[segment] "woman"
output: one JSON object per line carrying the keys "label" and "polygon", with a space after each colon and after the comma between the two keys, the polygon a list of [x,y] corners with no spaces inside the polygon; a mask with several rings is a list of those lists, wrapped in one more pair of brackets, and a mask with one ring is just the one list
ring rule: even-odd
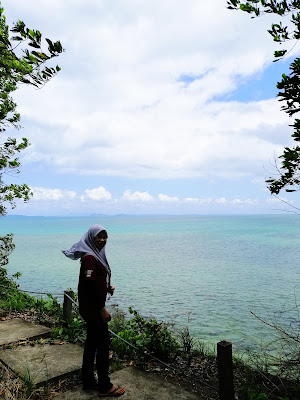
{"label": "woman", "polygon": [[[105,307],[107,293],[113,295],[115,288],[110,284],[111,276],[111,271],[105,253],[105,247],[108,237],[107,233],[104,227],[100,225],[93,225],[78,243],[74,244],[70,249],[62,252],[68,257],[73,260],[81,259],[81,264],[78,288],[79,312],[86,322],[87,336],[84,349],[82,369],[82,381],[84,390],[98,390],[99,397],[117,396],[121,396],[125,391],[124,387],[113,385],[110,381],[109,374],[109,345],[110,341],[107,323],[111,320],[111,315]],[[96,357],[96,366],[98,378],[98,384],[95,378],[93,371],[94,367],[95,355]]]}

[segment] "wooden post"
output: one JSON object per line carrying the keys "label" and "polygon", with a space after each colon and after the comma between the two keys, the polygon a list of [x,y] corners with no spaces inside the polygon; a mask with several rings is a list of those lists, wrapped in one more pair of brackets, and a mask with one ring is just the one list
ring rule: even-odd
{"label": "wooden post", "polygon": [[234,400],[234,392],[233,375],[232,352],[232,343],[225,341],[217,342],[218,373],[219,377],[219,400]]}
{"label": "wooden post", "polygon": [[71,318],[72,310],[72,301],[66,296],[73,298],[73,291],[69,290],[68,291],[64,291],[64,295],[63,310],[63,317],[64,319],[68,319]]}

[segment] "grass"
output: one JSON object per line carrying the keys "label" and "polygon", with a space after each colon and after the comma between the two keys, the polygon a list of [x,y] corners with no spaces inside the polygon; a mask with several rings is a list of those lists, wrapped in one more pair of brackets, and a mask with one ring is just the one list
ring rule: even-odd
{"label": "grass", "polygon": [[34,381],[32,376],[31,371],[28,365],[26,364],[24,368],[24,374],[22,378],[22,379],[24,383],[24,391],[26,398],[30,397],[32,395],[34,386]]}

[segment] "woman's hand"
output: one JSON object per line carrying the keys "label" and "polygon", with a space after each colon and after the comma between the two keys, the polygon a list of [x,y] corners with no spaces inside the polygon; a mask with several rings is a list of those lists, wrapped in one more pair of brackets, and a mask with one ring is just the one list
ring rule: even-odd
{"label": "woman's hand", "polygon": [[104,308],[100,310],[100,314],[103,321],[107,323],[108,322],[111,320],[111,315],[105,307]]}
{"label": "woman's hand", "polygon": [[115,288],[114,286],[110,286],[109,291],[109,292],[111,296],[114,294]]}

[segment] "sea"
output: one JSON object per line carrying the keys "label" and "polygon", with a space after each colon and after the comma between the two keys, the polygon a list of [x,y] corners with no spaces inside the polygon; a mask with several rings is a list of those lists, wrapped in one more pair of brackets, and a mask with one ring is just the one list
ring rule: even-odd
{"label": "sea", "polygon": [[69,249],[92,225],[100,223],[106,227],[109,236],[106,248],[106,254],[112,270],[112,284],[116,287],[115,294],[106,302],[110,309],[117,307],[127,312],[130,306],[144,316],[166,322],[179,333],[188,326],[191,335],[205,342],[216,343],[221,340],[231,341],[236,350],[256,350],[267,344],[272,347],[276,331],[264,322],[277,324],[290,329],[299,327],[300,288],[299,276],[300,215],[251,215],[201,216],[197,215],[181,216],[160,215],[138,216],[121,215],[113,216],[94,215],[87,217],[41,217],[7,216],[0,219],[0,234],[14,233],[15,250],[11,254],[7,268],[9,275],[20,272],[19,287],[24,290],[54,294],[61,303],[63,291],[70,288],[77,291],[79,261],[73,261],[65,257],[61,250]]}

